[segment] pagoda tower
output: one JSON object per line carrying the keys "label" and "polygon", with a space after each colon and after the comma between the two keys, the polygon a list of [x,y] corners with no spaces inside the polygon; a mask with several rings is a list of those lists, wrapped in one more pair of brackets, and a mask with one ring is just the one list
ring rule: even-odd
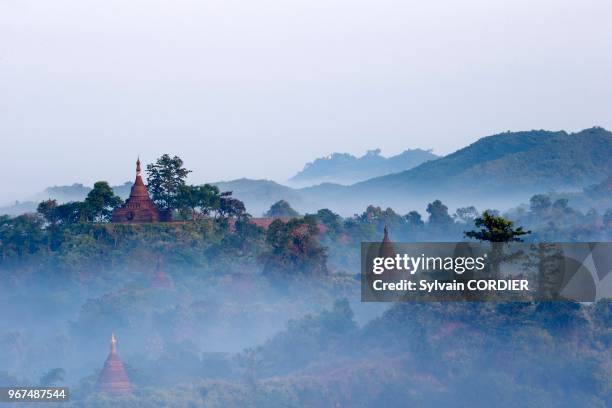
{"label": "pagoda tower", "polygon": [[389,237],[389,234],[387,225],[385,223],[384,230],[384,236],[380,247],[379,254],[380,257],[388,257],[392,258],[396,256],[396,251]]}
{"label": "pagoda tower", "polygon": [[141,166],[139,158],[136,163],[136,176],[135,181],[131,189],[130,196],[122,206],[114,210],[112,214],[112,222],[117,223],[148,223],[160,221],[160,211],[150,197],[147,188],[142,179],[141,172]]}
{"label": "pagoda tower", "polygon": [[106,360],[97,382],[97,387],[99,391],[113,396],[121,396],[130,395],[132,391],[132,387],[122,362],[117,353],[116,346],[117,342],[113,332],[111,339],[111,347],[110,352]]}

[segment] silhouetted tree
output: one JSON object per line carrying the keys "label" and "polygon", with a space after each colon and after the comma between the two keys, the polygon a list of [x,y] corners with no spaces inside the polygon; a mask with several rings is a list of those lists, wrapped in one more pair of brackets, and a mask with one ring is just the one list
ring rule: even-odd
{"label": "silhouetted tree", "polygon": [[530,202],[530,210],[536,213],[540,213],[547,210],[551,207],[551,201],[549,196],[543,194],[539,194],[531,197]]}
{"label": "silhouetted tree", "polygon": [[171,157],[167,154],[163,154],[155,163],[147,165],[148,185],[148,189],[154,202],[163,210],[170,210],[179,208],[180,204],[179,199],[182,190],[186,184],[185,180],[187,176],[191,171],[184,168],[182,159],[177,156]]}
{"label": "silhouetted tree", "polygon": [[316,237],[319,233],[316,219],[312,216],[308,215],[302,218],[294,218],[286,223],[279,219],[271,223],[266,234],[266,242],[270,247],[270,251],[263,256],[267,261],[264,271],[268,276],[273,275],[281,278],[285,275],[298,273],[317,274],[327,273],[325,248],[320,245]]}
{"label": "silhouetted tree", "polygon": [[232,192],[223,192],[220,196],[220,204],[218,212],[219,216],[226,218],[239,217],[243,216],[246,212],[245,206],[243,202],[231,196]]}
{"label": "silhouetted tree", "polygon": [[122,204],[121,198],[114,194],[114,191],[106,181],[99,181],[94,184],[93,189],[88,194],[83,205],[84,216],[88,221],[99,222],[110,221],[113,210]]}
{"label": "silhouetted tree", "polygon": [[429,215],[429,223],[434,226],[445,226],[453,223],[453,219],[448,213],[448,207],[439,200],[435,200],[435,201],[429,204],[428,205],[426,210]]}
{"label": "silhouetted tree", "polygon": [[48,223],[52,225],[56,225],[59,221],[57,210],[58,205],[56,199],[50,199],[43,201],[38,205],[37,209],[37,213],[39,213]]}
{"label": "silhouetted tree", "polygon": [[481,241],[498,242],[511,242],[516,241],[520,242],[523,240],[520,237],[531,233],[531,231],[524,231],[522,227],[515,228],[512,221],[506,219],[501,216],[491,215],[489,211],[485,211],[482,216],[475,219],[474,222],[475,226],[480,229],[464,232],[465,237],[476,239]]}
{"label": "silhouetted tree", "polygon": [[270,208],[265,214],[266,217],[296,217],[300,214],[293,209],[287,201],[283,200],[279,200],[279,201],[273,204]]}
{"label": "silhouetted tree", "polygon": [[403,217],[405,218],[405,219],[408,224],[409,225],[413,227],[419,227],[424,225],[424,223],[422,219],[422,216],[416,211],[411,211]]}
{"label": "silhouetted tree", "polygon": [[205,184],[206,185],[199,186],[185,185],[180,187],[179,194],[177,198],[177,207],[184,218],[190,218],[194,220],[198,219],[201,215],[208,215],[214,212],[219,212],[221,205],[221,194],[216,186]]}
{"label": "silhouetted tree", "polygon": [[464,223],[470,223],[474,221],[479,215],[478,210],[473,206],[469,206],[467,207],[463,207],[457,208],[454,218],[459,220]]}
{"label": "silhouetted tree", "polygon": [[329,229],[335,232],[339,232],[342,227],[342,220],[341,216],[326,208],[318,210],[314,216],[317,220],[323,224]]}
{"label": "silhouetted tree", "polygon": [[85,221],[86,220],[83,209],[85,203],[81,202],[69,202],[57,206],[56,211],[57,217],[60,223],[64,225],[72,224]]}

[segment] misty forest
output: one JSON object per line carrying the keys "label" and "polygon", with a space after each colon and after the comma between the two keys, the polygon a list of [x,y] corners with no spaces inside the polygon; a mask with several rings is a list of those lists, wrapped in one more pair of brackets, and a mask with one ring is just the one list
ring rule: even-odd
{"label": "misty forest", "polygon": [[[244,195],[229,183],[187,184],[188,170],[180,157],[165,154],[146,167],[147,187],[153,201],[173,222],[113,223],[113,211],[123,205],[125,196],[102,180],[73,201],[46,197],[28,211],[0,216],[0,386],[17,384],[69,386],[72,407],[228,407],[323,407],[490,406],[609,406],[612,402],[611,358],[612,310],[608,299],[588,304],[565,302],[463,302],[361,303],[360,298],[360,244],[381,241],[386,226],[393,242],[447,242],[463,240],[545,242],[591,242],[612,240],[612,180],[609,166],[611,135],[598,127],[578,135],[538,131],[492,136],[441,159],[424,150],[410,156],[410,169],[373,157],[357,159],[337,155],[311,164],[294,179],[305,184],[310,173],[319,181],[338,181],[340,170],[329,162],[340,158],[352,185],[321,184],[314,189],[335,189],[329,202],[322,201],[309,189],[278,190],[272,200],[255,202],[257,182]],[[112,332],[134,392],[117,398],[100,392],[96,385],[109,350]],[[380,205],[383,186],[394,192],[393,205],[409,190],[410,199],[397,206]],[[335,209],[332,197],[347,194],[338,205],[358,196],[351,206]],[[364,163],[386,166],[377,170],[359,168]],[[569,152],[563,149],[575,145],[578,137],[582,148]],[[362,181],[366,172],[378,178]],[[395,187],[403,179],[410,187]],[[502,234],[491,225],[503,225]],[[349,216],[347,210],[363,205]]]}

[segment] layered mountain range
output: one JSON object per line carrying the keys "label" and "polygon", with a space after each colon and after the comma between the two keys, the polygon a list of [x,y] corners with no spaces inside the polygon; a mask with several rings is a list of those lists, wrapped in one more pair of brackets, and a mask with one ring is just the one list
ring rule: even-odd
{"label": "layered mountain range", "polygon": [[476,205],[480,208],[494,208],[505,209],[526,201],[533,194],[554,191],[580,191],[584,188],[600,183],[612,174],[612,133],[602,128],[596,127],[574,133],[539,130],[520,132],[508,132],[482,138],[470,145],[444,157],[427,161],[411,169],[370,179],[347,186],[333,183],[326,183],[298,189],[291,189],[270,181],[255,181],[243,180],[220,183],[224,190],[233,190],[235,195],[244,199],[249,209],[263,210],[277,199],[286,199],[296,208],[303,211],[313,211],[319,208],[326,207],[347,215],[363,210],[368,204],[392,207],[401,211],[424,208],[427,202],[437,199],[443,199],[452,207],[467,205]]}
{"label": "layered mountain range", "polygon": [[[400,211],[423,208],[427,202],[438,198],[446,201],[451,207],[472,204],[480,207],[508,208],[528,199],[532,194],[553,191],[578,191],[601,182],[612,175],[612,133],[602,128],[595,127],[575,133],[536,130],[520,132],[507,132],[483,138],[449,155],[438,158],[424,150],[410,150],[390,158],[381,157],[379,151],[373,151],[360,158],[336,153],[325,159],[317,159],[292,178],[293,182],[305,183],[326,180],[346,181],[350,178],[367,178],[363,181],[347,185],[327,182],[294,189],[269,180],[242,179],[215,183],[222,191],[233,191],[234,196],[244,201],[249,212],[258,217],[274,202],[284,199],[301,212],[312,211],[326,207],[346,215],[363,210],[367,204],[390,206]],[[37,199],[56,198],[60,201],[82,199],[90,189],[80,184],[66,187],[55,187],[37,195]],[[22,203],[17,207],[5,207],[0,213],[14,213],[35,208],[34,199],[31,203]],[[119,196],[126,196],[130,183],[115,188]],[[385,174],[395,166],[405,166],[409,169]],[[422,162],[411,169],[409,163]]]}
{"label": "layered mountain range", "polygon": [[417,149],[409,149],[397,155],[388,158],[381,155],[381,149],[369,150],[365,155],[358,157],[345,153],[335,153],[306,164],[303,170],[299,172],[288,180],[290,185],[304,187],[328,182],[348,185],[375,177],[399,172],[411,169],[425,162],[439,158],[440,157],[427,150]]}

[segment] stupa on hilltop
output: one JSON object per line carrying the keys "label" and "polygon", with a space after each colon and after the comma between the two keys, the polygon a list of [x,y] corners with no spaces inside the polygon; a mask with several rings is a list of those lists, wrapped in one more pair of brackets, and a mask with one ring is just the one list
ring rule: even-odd
{"label": "stupa on hilltop", "polygon": [[117,353],[116,346],[117,342],[113,332],[111,339],[111,349],[98,380],[97,385],[98,391],[114,396],[121,396],[130,395],[132,391],[132,387],[122,362]]}
{"label": "stupa on hilltop", "polygon": [[122,206],[114,210],[112,214],[112,222],[117,223],[145,223],[158,222],[164,218],[155,204],[151,199],[147,188],[142,179],[140,162],[139,158],[136,163],[136,177],[130,193],[129,197]]}
{"label": "stupa on hilltop", "polygon": [[384,228],[384,234],[382,242],[380,248],[379,252],[379,256],[382,257],[394,258],[396,255],[396,251],[389,237],[389,234],[387,225],[385,225]]}

